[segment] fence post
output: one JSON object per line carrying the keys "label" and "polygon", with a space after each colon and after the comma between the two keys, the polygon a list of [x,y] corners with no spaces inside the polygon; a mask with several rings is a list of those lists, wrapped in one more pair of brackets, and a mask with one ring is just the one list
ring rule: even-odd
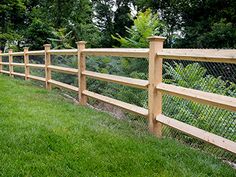
{"label": "fence post", "polygon": [[86,105],[87,103],[87,96],[83,95],[83,91],[86,90],[86,76],[81,73],[86,70],[86,58],[82,53],[81,51],[86,48],[85,47],[86,42],[84,41],[79,41],[78,43],[77,41],[78,55],[78,82],[79,88],[78,92],[79,102],[81,105]]}
{"label": "fence post", "polygon": [[50,53],[47,52],[50,50],[51,46],[51,44],[46,44],[44,45],[45,51],[45,76],[46,82],[45,80],[46,84],[46,89],[51,90],[51,84],[48,82],[51,78],[51,69],[47,67],[50,65],[51,65],[51,58]]}
{"label": "fence post", "polygon": [[27,66],[29,63],[29,55],[27,54],[28,50],[28,47],[25,47],[24,50],[24,57],[25,71],[25,80],[29,80],[30,69],[29,66]]}
{"label": "fence post", "polygon": [[11,49],[9,49],[9,70],[10,74],[8,74],[12,77],[14,77],[13,73],[12,75],[13,71],[13,64],[12,66],[13,59],[13,55],[12,57],[13,50]]}
{"label": "fence post", "polygon": [[2,58],[1,53],[2,55],[2,50],[0,50],[0,73],[1,73],[3,68],[2,65]]}
{"label": "fence post", "polygon": [[166,38],[158,36],[153,36],[148,38],[150,42],[149,51],[149,80],[148,97],[149,117],[149,130],[158,137],[162,137],[162,125],[161,123],[156,121],[155,117],[158,115],[162,113],[162,96],[161,92],[157,91],[155,87],[156,87],[156,85],[162,82],[162,58],[157,56],[157,52],[161,51],[163,49],[163,45],[164,41]]}

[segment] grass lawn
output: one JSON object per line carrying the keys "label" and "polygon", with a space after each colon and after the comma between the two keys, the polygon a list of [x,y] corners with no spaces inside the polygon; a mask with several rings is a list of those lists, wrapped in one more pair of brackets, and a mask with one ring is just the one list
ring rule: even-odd
{"label": "grass lawn", "polygon": [[161,176],[174,176],[179,177],[184,176],[188,177],[193,176],[201,177],[208,176],[217,176],[221,177],[226,176],[236,176],[236,171],[230,167],[215,158],[183,145],[173,140],[164,139],[160,140],[151,135],[146,131],[141,131],[136,127],[124,120],[118,120],[107,114],[85,107],[75,105],[55,92],[49,92],[43,89],[33,86],[30,82],[15,80],[7,76],[0,75],[0,176],[68,176],[72,177],[77,176],[87,176],[91,177],[96,176],[140,176],[144,177]]}

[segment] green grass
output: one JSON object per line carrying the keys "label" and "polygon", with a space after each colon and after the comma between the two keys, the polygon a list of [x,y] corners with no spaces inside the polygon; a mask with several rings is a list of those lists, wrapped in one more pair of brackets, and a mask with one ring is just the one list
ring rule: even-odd
{"label": "green grass", "polygon": [[141,177],[152,176],[197,176],[201,177],[208,176],[236,176],[236,171],[230,167],[215,158],[183,145],[173,140],[164,139],[159,140],[151,135],[146,131],[140,131],[137,126],[133,126],[133,124],[123,120],[118,120],[107,114],[85,107],[75,105],[55,92],[48,92],[44,89],[35,87],[29,82],[21,81],[12,79],[6,76],[0,76],[0,176],[7,176],[110,176],[143,176]]}

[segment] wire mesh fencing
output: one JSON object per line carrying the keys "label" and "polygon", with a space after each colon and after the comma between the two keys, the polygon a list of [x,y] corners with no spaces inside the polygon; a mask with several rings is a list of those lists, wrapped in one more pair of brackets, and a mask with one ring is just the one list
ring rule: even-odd
{"label": "wire mesh fencing", "polygon": [[[146,62],[145,66],[142,64],[144,70],[148,71],[148,64],[147,59],[139,59],[123,57],[100,57],[88,56],[86,59],[86,69],[90,71],[106,74],[117,76],[121,76],[139,79],[147,80],[147,72],[140,71],[140,66],[136,63],[137,61],[142,62]],[[111,98],[142,107],[147,108],[148,106],[148,91],[143,89],[134,88],[129,86],[100,80],[93,78],[87,77],[87,88],[91,91]],[[130,113],[112,105],[103,103],[94,99],[89,99],[90,101],[89,103],[98,108],[105,111],[114,113],[115,116],[130,122],[130,126],[135,127],[137,131],[135,132],[138,134],[147,130],[147,119],[141,116],[138,116],[134,114]]]}
{"label": "wire mesh fencing", "polygon": [[[235,75],[236,65],[234,64],[215,63],[187,61],[181,60],[167,60],[169,59],[163,61],[163,82],[166,83],[189,88],[231,97],[236,97],[236,79]],[[167,116],[201,129],[205,130],[233,141],[236,141],[236,112],[229,111],[211,106],[198,103],[174,96],[166,95],[163,96],[163,113]],[[215,155],[229,161],[236,162],[236,158],[235,154],[226,151],[192,137],[166,126],[163,131],[165,137],[171,137],[187,144]]]}
{"label": "wire mesh fencing", "polygon": [[[63,67],[69,68],[73,68],[77,69],[78,68],[78,64],[77,57],[76,55],[51,55],[51,65]],[[76,86],[77,88],[78,84],[78,76],[76,75],[69,74],[61,72],[55,71],[52,70],[52,79],[71,85]]]}
{"label": "wire mesh fencing", "polygon": [[[32,64],[40,64],[44,65],[45,63],[45,59],[44,55],[30,55],[29,58],[29,63]],[[40,77],[45,78],[45,68],[31,67],[30,68],[30,75],[36,76]]]}

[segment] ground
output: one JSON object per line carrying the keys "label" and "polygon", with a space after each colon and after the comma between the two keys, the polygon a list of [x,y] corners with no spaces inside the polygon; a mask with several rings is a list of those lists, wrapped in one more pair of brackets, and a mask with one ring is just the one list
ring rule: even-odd
{"label": "ground", "polygon": [[0,176],[109,176],[170,176],[174,176],[178,177],[183,176],[228,176],[236,176],[236,171],[226,164],[214,157],[183,145],[171,139],[158,139],[145,131],[133,126],[132,122],[117,119],[107,114],[94,110],[90,108],[76,105],[59,94],[54,91],[49,92],[42,88],[38,88],[28,81],[21,81],[5,76],[0,75]]}

